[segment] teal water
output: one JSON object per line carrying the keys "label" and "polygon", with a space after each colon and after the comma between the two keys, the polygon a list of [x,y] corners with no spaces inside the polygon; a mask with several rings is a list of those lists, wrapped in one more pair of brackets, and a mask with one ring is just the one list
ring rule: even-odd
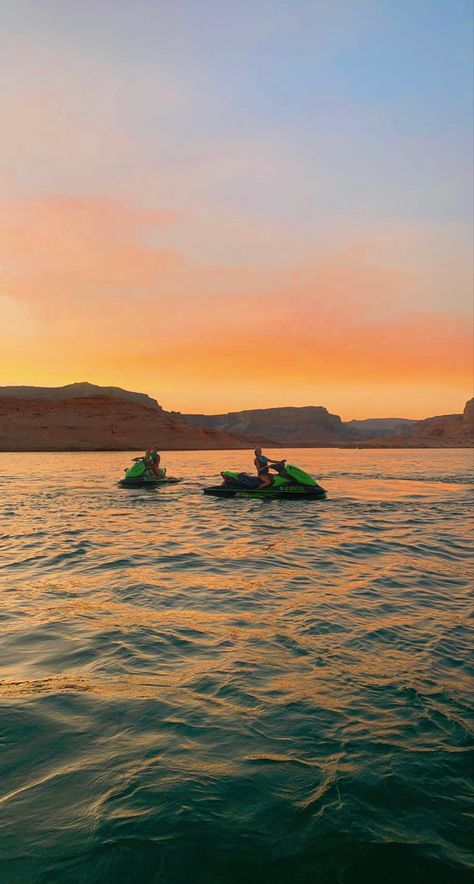
{"label": "teal water", "polygon": [[129,456],[122,453],[0,455],[0,879],[4,884],[32,882],[174,884],[356,884],[360,882],[454,884],[471,880],[469,780],[472,745],[469,620],[472,601],[472,453],[467,451],[388,451],[292,450],[290,460],[320,477],[329,494],[327,502],[223,500],[202,496],[201,485],[215,483],[220,469],[251,466],[250,452],[167,452],[162,458],[170,474],[187,476],[183,484],[151,491],[116,487]]}

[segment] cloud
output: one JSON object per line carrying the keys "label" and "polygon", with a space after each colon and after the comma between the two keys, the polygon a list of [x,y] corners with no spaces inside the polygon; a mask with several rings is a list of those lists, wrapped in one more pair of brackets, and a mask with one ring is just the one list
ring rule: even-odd
{"label": "cloud", "polygon": [[155,292],[162,273],[172,274],[180,263],[179,257],[170,249],[151,248],[143,241],[148,232],[173,222],[176,215],[166,211],[137,210],[108,198],[61,198],[10,201],[1,204],[0,233],[3,287],[9,296],[29,303],[34,313],[51,317],[53,309],[58,319],[72,311],[76,317],[110,302],[144,297]]}
{"label": "cloud", "polygon": [[[167,210],[143,209],[103,197],[18,200],[3,205],[1,225],[3,289],[13,310],[14,304],[34,327],[41,326],[38,342],[24,350],[20,372],[54,364],[55,376],[61,376],[61,362],[78,376],[138,385],[149,390],[152,377],[175,395],[190,383],[199,398],[199,388],[213,389],[217,378],[222,389],[240,389],[244,407],[246,392],[255,384],[265,391],[306,390],[310,401],[313,387],[352,384],[449,384],[458,389],[465,384],[471,369],[470,335],[465,312],[434,308],[425,298],[433,279],[429,262],[396,264],[394,239],[406,253],[411,231],[380,232],[338,245],[319,244],[314,254],[295,264],[264,266],[198,263],[178,250],[156,244],[170,230],[178,230],[182,218]],[[12,322],[7,359],[13,364],[15,332]],[[446,275],[453,263],[447,254],[443,267]],[[24,336],[17,335],[17,344],[24,347]]]}

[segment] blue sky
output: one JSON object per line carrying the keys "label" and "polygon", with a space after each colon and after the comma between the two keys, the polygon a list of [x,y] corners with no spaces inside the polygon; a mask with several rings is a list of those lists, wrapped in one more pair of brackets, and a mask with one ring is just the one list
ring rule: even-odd
{"label": "blue sky", "polygon": [[[375,2],[368,0],[341,2],[258,0],[233,3],[220,0],[87,2],[18,0],[4,3],[1,47],[4,144],[0,151],[0,182],[7,205],[30,200],[114,200],[128,210],[158,210],[175,215],[174,223],[143,228],[139,235],[148,248],[172,250],[194,269],[182,297],[192,310],[199,300],[202,267],[214,268],[213,298],[235,299],[236,311],[243,313],[239,297],[255,302],[276,285],[275,279],[309,278],[309,267],[332,266],[340,253],[342,266],[355,254],[354,287],[358,287],[359,258],[401,280],[366,311],[367,329],[382,317],[388,323],[409,317],[416,306],[415,328],[422,310],[441,324],[444,315],[469,321],[472,297],[470,286],[472,219],[472,10],[471,2]],[[324,295],[309,289],[306,306],[313,313]],[[116,298],[120,310],[138,295],[121,291]],[[342,299],[353,302],[349,273]],[[461,396],[458,382],[447,391],[445,398]],[[421,389],[433,383],[420,372]],[[42,279],[42,290],[47,298],[48,282]],[[234,279],[243,276],[238,293]]]}

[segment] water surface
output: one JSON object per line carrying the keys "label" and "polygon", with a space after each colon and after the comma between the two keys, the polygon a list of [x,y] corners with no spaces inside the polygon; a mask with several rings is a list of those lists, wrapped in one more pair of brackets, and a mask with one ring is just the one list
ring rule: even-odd
{"label": "water surface", "polygon": [[469,765],[473,739],[469,719],[470,611],[472,580],[472,453],[467,451],[292,450],[290,460],[318,475],[329,492],[328,501],[223,500],[202,496],[201,485],[215,483],[220,469],[251,467],[251,452],[175,452],[162,455],[169,473],[187,477],[181,485],[158,489],[121,489],[115,484],[129,458],[122,453],[0,454],[0,881],[184,884],[411,882],[452,884],[469,881]]}

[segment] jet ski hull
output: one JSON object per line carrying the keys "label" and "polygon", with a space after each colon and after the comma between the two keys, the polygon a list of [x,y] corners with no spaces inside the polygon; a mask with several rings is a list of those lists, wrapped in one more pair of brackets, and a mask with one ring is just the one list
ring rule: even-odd
{"label": "jet ski hull", "polygon": [[119,485],[123,487],[157,487],[170,484],[175,484],[181,482],[182,478],[176,478],[170,477],[161,479],[153,478],[138,477],[134,478],[125,478],[119,481]]}
{"label": "jet ski hull", "polygon": [[218,497],[227,498],[238,496],[262,499],[287,499],[300,500],[304,499],[313,500],[320,500],[326,498],[326,491],[320,487],[316,488],[299,486],[288,486],[263,489],[239,488],[223,485],[211,486],[202,490],[204,494]]}

